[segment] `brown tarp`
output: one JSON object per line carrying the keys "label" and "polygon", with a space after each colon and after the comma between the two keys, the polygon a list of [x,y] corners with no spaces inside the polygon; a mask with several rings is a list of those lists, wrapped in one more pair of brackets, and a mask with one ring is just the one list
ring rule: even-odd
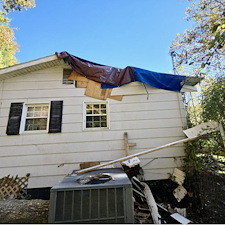
{"label": "brown tarp", "polygon": [[74,56],[65,51],[60,53],[55,53],[59,59],[63,59],[66,62],[71,66],[73,70],[91,80],[95,81],[99,83],[114,85],[119,86],[135,81],[134,76],[133,68],[129,66],[124,69],[121,69],[113,67],[103,65],[91,62]]}

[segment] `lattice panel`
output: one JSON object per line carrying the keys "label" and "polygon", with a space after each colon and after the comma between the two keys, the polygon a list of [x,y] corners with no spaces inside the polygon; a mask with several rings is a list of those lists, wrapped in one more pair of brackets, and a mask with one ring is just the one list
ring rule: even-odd
{"label": "lattice panel", "polygon": [[5,199],[12,198],[10,199],[17,198],[24,198],[27,193],[28,180],[30,175],[31,174],[28,174],[24,177],[18,177],[18,175],[15,177],[9,175],[0,179],[0,199]]}

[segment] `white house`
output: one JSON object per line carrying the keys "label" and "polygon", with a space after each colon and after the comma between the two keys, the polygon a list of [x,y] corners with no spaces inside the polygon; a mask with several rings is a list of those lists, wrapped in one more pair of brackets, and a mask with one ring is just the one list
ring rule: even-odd
{"label": "white house", "polygon": [[[183,130],[186,126],[186,117],[181,92],[194,90],[193,86],[198,82],[190,78],[188,83],[178,92],[157,88],[138,82],[132,82],[113,89],[104,89],[102,98],[97,96],[101,90],[96,82],[91,83],[90,79],[80,76],[74,71],[71,76],[72,68],[64,60],[59,58],[55,54],[50,56],[12,66],[0,70],[0,178],[9,175],[15,175],[24,176],[30,172],[29,188],[38,188],[51,187],[74,170],[79,170],[84,163],[97,162],[102,163],[139,152],[184,138]],[[184,145],[181,144],[139,157],[145,180],[167,179],[176,167],[181,168],[185,154]],[[128,133],[128,142],[133,143],[127,150],[124,146],[124,133]],[[73,79],[68,81],[68,76]]]}

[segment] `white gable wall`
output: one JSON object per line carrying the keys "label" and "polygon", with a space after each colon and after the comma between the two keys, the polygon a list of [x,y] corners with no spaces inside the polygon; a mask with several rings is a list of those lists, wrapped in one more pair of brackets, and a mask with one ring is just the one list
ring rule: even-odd
{"label": "white gable wall", "polygon": [[[96,102],[101,101],[96,99],[84,96],[85,88],[75,88],[74,85],[62,85],[62,67],[59,66],[19,76],[5,80],[0,85],[0,177],[8,175],[15,175],[24,176],[29,172],[31,175],[29,181],[29,188],[46,187],[52,186],[73,170],[80,169],[79,164],[83,162],[99,161],[103,163],[115,159],[125,156],[124,141],[124,132],[128,132],[128,140],[132,143],[136,143],[136,146],[130,148],[130,154],[132,154],[175,141],[184,138],[182,130],[184,125],[185,117],[182,100],[179,93],[152,88],[148,88],[149,97],[144,87],[139,83],[135,83],[113,90],[121,94],[125,94],[122,101],[108,99],[109,105],[110,130],[83,131],[83,101]],[[40,132],[24,133],[17,135],[6,135],[6,130],[10,106],[11,102],[38,103],[49,103],[57,100],[63,100],[62,132],[50,134],[46,132]],[[146,180],[155,179],[166,179],[173,171],[174,167],[181,167],[184,154],[184,149],[182,144],[139,157],[144,170]]]}

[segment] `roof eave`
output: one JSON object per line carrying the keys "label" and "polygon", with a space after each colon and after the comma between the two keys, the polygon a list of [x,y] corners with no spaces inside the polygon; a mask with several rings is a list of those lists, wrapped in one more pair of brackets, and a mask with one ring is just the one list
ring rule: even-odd
{"label": "roof eave", "polygon": [[45,69],[51,67],[64,64],[64,62],[63,60],[59,60],[57,56],[55,54],[53,55],[41,58],[27,62],[19,64],[14,65],[6,68],[0,69],[0,80],[2,80],[20,75],[27,73],[33,72],[41,69]]}

